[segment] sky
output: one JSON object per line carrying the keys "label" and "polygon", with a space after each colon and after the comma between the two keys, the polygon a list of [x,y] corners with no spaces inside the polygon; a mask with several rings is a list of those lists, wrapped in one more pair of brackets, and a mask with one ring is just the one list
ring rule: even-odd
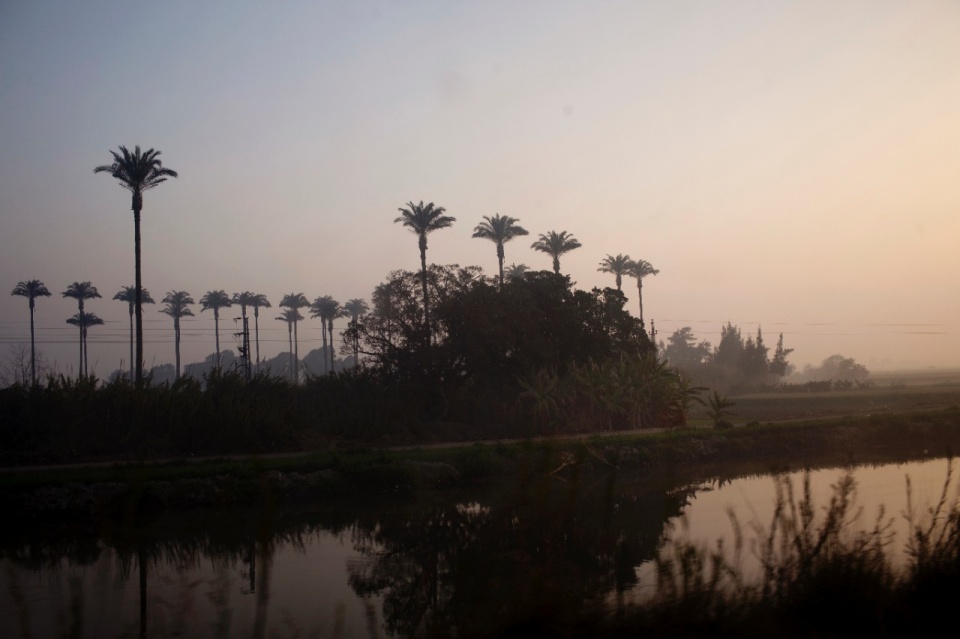
{"label": "sky", "polygon": [[[103,297],[86,305],[107,323],[89,330],[90,370],[103,377],[129,360],[128,310],[112,296],[133,281],[133,223],[129,196],[109,175],[92,173],[121,145],[160,149],[162,163],[180,176],[145,194],[142,225],[144,285],[158,301],[170,290],[263,292],[275,306],[261,314],[261,355],[269,357],[287,349],[286,324],[274,319],[284,293],[367,299],[392,270],[420,268],[416,237],[393,220],[406,202],[434,202],[458,221],[429,236],[428,261],[496,268],[495,246],[470,235],[483,216],[510,215],[532,234],[506,244],[506,261],[549,270],[550,257],[529,248],[540,232],[568,230],[583,246],[561,258],[561,269],[582,289],[613,285],[613,276],[596,271],[603,257],[623,253],[649,262],[661,272],[644,280],[644,314],[662,340],[684,325],[715,346],[727,321],[752,334],[760,326],[771,348],[780,332],[800,367],[839,352],[875,370],[960,365],[960,1],[710,1],[256,2],[69,2],[5,0],[0,11],[0,283],[11,291],[20,280],[41,279],[54,295],[37,301],[37,346],[49,362],[68,375],[76,370],[75,302],[60,295],[72,281],[92,281]],[[2,294],[0,301],[0,360],[30,336],[27,300]],[[172,322],[157,306],[144,306],[146,365],[173,362]],[[183,327],[183,361],[199,361],[214,350],[214,318],[198,306]],[[307,319],[299,328],[301,354],[320,346],[320,321]],[[221,318],[221,347],[236,347],[232,308]],[[628,309],[637,314],[635,281],[627,279]]]}

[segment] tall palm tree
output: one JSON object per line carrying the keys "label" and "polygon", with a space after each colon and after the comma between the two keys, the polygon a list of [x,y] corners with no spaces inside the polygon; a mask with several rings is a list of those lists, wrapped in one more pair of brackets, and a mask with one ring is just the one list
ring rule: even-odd
{"label": "tall palm tree", "polygon": [[[69,285],[66,291],[61,294],[65,298],[72,298],[77,300],[79,309],[79,315],[83,317],[84,311],[84,303],[86,299],[101,298],[101,296],[95,287],[88,281],[83,282],[75,282]],[[84,357],[86,334],[86,326],[81,322],[77,324],[80,333],[79,356],[79,375],[84,376]]]}
{"label": "tall palm tree", "polygon": [[331,344],[329,356],[329,370],[331,374],[335,372],[334,367],[334,344],[333,321],[338,318],[348,317],[349,314],[338,302],[334,301],[335,306],[332,313],[327,318],[327,331],[330,337],[330,342]]}
{"label": "tall palm tree", "polygon": [[298,343],[298,322],[304,318],[299,314],[299,309],[310,307],[310,303],[303,293],[291,293],[284,296],[278,306],[298,311],[293,322],[293,330],[294,356],[296,365],[293,372],[294,376],[293,380],[295,384],[299,384],[299,366]]}
{"label": "tall palm tree", "polygon": [[229,308],[232,304],[231,297],[223,290],[214,290],[206,293],[200,300],[201,308],[201,312],[212,309],[214,313],[215,325],[215,335],[216,355],[215,360],[217,369],[221,367],[221,356],[219,338],[219,310],[222,308]]}
{"label": "tall palm tree", "polygon": [[616,256],[607,255],[603,261],[599,265],[598,271],[607,273],[611,273],[615,275],[616,283],[616,287],[618,291],[622,291],[622,276],[626,273],[632,259],[627,255],[619,254]]}
{"label": "tall palm tree", "polygon": [[496,244],[499,272],[499,281],[502,288],[504,278],[504,243],[509,241],[516,237],[530,234],[527,230],[515,224],[519,221],[513,217],[496,214],[492,217],[484,216],[483,221],[475,227],[472,237],[491,240]]}
{"label": "tall palm tree", "polygon": [[442,207],[436,207],[432,202],[424,205],[423,201],[416,205],[412,201],[407,203],[407,208],[399,208],[401,215],[394,220],[395,223],[401,223],[418,236],[421,261],[422,290],[424,302],[424,317],[426,345],[431,344],[431,327],[430,323],[426,257],[427,243],[427,235],[433,231],[449,227],[455,222],[455,218],[443,214],[447,211]]}
{"label": "tall palm tree", "polygon": [[170,177],[178,177],[177,171],[163,167],[159,158],[160,152],[151,148],[142,153],[138,144],[131,154],[125,146],[119,146],[120,153],[112,151],[113,164],[97,166],[93,173],[106,172],[119,181],[120,186],[131,192],[135,229],[135,289],[136,349],[135,381],[137,386],[141,385],[143,372],[143,346],[142,313],[141,246],[140,223],[144,192],[155,187],[164,182]]}
{"label": "tall palm tree", "polygon": [[[134,322],[136,295],[135,286],[124,286],[120,291],[116,293],[112,299],[128,303],[129,308],[130,326],[130,358],[129,362],[130,368],[130,381],[134,383]],[[141,290],[141,303],[155,304],[155,303],[147,289]]]}
{"label": "tall palm tree", "polygon": [[358,322],[360,317],[369,311],[369,307],[365,300],[359,298],[355,298],[348,301],[344,306],[344,310],[348,313],[351,318],[351,328],[353,332],[353,342],[354,366],[357,366],[359,362],[359,336],[357,333]]}
{"label": "tall palm tree", "polygon": [[175,290],[167,293],[161,302],[166,305],[159,311],[173,318],[174,322],[175,351],[176,371],[176,379],[179,380],[181,371],[180,340],[181,336],[180,319],[184,317],[190,317],[194,316],[192,310],[188,306],[195,303],[193,299],[188,292]]}
{"label": "tall palm tree", "polygon": [[[322,334],[322,348],[324,369],[324,373],[332,372],[332,365],[328,365],[327,344],[327,319],[337,312],[339,305],[330,295],[317,297],[310,306],[311,311],[310,315],[315,318],[319,318],[321,322]],[[332,346],[332,333],[331,335],[331,348]]]}
{"label": "tall palm tree", "polygon": [[556,274],[560,274],[560,266],[559,257],[567,252],[581,247],[580,242],[576,240],[573,236],[565,231],[558,233],[553,230],[546,234],[540,234],[538,240],[531,245],[531,248],[549,255],[553,258],[553,269]]}
{"label": "tall palm tree", "polygon": [[512,264],[505,269],[505,275],[508,280],[517,280],[522,279],[524,275],[530,268],[524,264]]}
{"label": "tall palm tree", "polygon": [[[248,291],[239,293],[235,293],[232,298],[232,304],[241,307],[241,316],[246,337],[248,338],[247,307],[252,306],[256,298],[256,294]],[[246,374],[249,376],[250,372],[250,355],[249,351],[244,354]],[[243,345],[249,349],[249,340]]]}
{"label": "tall palm tree", "polygon": [[251,304],[254,308],[255,328],[256,352],[256,369],[259,374],[260,359],[259,350],[259,312],[260,308],[270,308],[271,304],[264,294],[256,293],[253,297]]}
{"label": "tall palm tree", "polygon": [[644,320],[643,319],[642,285],[643,278],[649,275],[657,275],[660,271],[654,268],[650,263],[642,259],[638,260],[631,260],[625,273],[636,278],[638,290],[639,308],[640,313],[639,317],[642,326]]}
{"label": "tall palm tree", "polygon": [[35,300],[37,297],[50,296],[50,292],[40,280],[28,280],[19,282],[10,294],[13,295],[27,297],[29,301],[30,319],[31,349],[31,374],[32,384],[36,386],[36,364],[35,341],[34,314],[35,316]]}
{"label": "tall palm tree", "polygon": [[291,372],[290,370],[291,381],[295,383],[297,378],[298,359],[295,358],[294,347],[294,328],[297,322],[304,319],[297,308],[285,308],[276,319],[284,321],[288,324],[288,336]]}
{"label": "tall palm tree", "polygon": [[89,375],[89,369],[87,341],[87,331],[90,326],[103,325],[104,321],[93,313],[88,313],[81,311],[70,318],[66,319],[66,323],[76,326],[80,329],[82,336],[82,364],[81,375]]}

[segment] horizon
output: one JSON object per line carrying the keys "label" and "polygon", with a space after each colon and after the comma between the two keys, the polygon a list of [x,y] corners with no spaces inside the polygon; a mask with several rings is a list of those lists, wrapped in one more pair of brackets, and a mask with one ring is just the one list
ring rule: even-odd
{"label": "horizon", "polygon": [[[89,330],[91,371],[103,378],[129,359],[128,306],[109,298],[133,281],[133,229],[129,195],[111,177],[92,173],[120,146],[160,149],[162,163],[180,175],[145,194],[143,213],[143,285],[159,303],[144,306],[144,365],[173,363],[173,322],[158,311],[166,291],[187,290],[196,301],[209,290],[264,292],[274,307],[261,312],[261,359],[286,352],[286,326],[274,319],[283,293],[366,299],[391,270],[419,270],[416,237],[393,220],[407,201],[433,202],[458,219],[453,227],[429,235],[428,263],[480,265],[487,276],[496,273],[495,246],[469,237],[483,216],[512,215],[531,234],[506,244],[506,262],[550,270],[550,258],[528,247],[541,232],[568,230],[584,246],[561,257],[561,269],[582,289],[614,287],[614,276],[596,271],[603,257],[623,253],[649,262],[661,272],[644,280],[644,316],[655,323],[658,342],[686,325],[715,347],[727,321],[753,336],[760,325],[771,351],[780,332],[798,370],[838,353],[877,371],[960,369],[960,179],[960,3],[824,2],[555,4],[546,2],[301,4],[216,6],[177,2],[155,7],[95,1],[72,6],[12,2],[0,8],[0,140],[0,269],[8,293],[0,296],[0,362],[15,344],[30,343],[27,300],[8,294],[22,280],[40,279],[53,295],[37,301],[37,350],[64,373],[76,368],[77,331],[65,321],[78,309],[60,294],[73,281],[91,281],[104,298],[86,303],[106,324]],[[214,351],[214,319],[197,304],[183,323],[183,364],[201,361]],[[301,354],[321,345],[320,322],[308,318],[298,326]],[[221,350],[236,350],[233,307],[221,313]],[[637,316],[635,279],[624,278],[627,309]]]}

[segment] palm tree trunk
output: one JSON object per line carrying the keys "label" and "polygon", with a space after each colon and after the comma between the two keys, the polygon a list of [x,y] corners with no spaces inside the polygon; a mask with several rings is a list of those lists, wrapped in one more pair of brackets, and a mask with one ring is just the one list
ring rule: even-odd
{"label": "palm tree trunk", "polygon": [[[82,325],[83,356],[84,362],[84,375],[87,376],[89,375],[88,348],[87,347],[87,337],[88,333],[86,325]],[[85,321],[82,317],[81,322]]]}
{"label": "palm tree trunk", "polygon": [[179,318],[174,318],[175,326],[175,350],[176,372],[176,380],[180,379],[181,364],[180,353],[180,333]]}
{"label": "palm tree trunk", "polygon": [[328,364],[327,349],[327,329],[325,319],[321,315],[322,343],[322,351],[323,373],[326,374],[329,372]]}
{"label": "palm tree trunk", "polygon": [[560,264],[559,259],[557,256],[553,256],[553,264],[554,272],[559,275],[560,273]]}
{"label": "palm tree trunk", "polygon": [[[140,225],[142,202],[140,194],[133,194],[133,205],[135,228],[135,292],[134,296],[135,316],[136,350],[136,356],[134,376],[135,384],[138,388],[142,385],[143,363],[142,303],[141,256],[141,236]],[[177,329],[178,376],[179,379],[179,329]]]}
{"label": "palm tree trunk", "polygon": [[216,347],[215,362],[218,369],[221,367],[220,351],[219,338],[219,309],[216,307],[214,307],[215,327],[215,341]]}
{"label": "palm tree trunk", "polygon": [[289,321],[288,326],[288,345],[290,357],[290,373],[291,381],[293,381],[294,370],[293,357],[294,359],[293,342],[293,323]]}
{"label": "palm tree trunk", "polygon": [[431,335],[431,330],[429,310],[428,287],[427,276],[426,253],[426,237],[422,236],[420,242],[420,250],[422,274],[422,290],[424,301],[424,318],[426,333],[426,346],[428,347],[432,344]]}
{"label": "palm tree trunk", "polygon": [[260,372],[259,339],[259,325],[258,321],[259,315],[259,306],[254,306],[255,326],[256,354],[256,370],[258,374]]}
{"label": "palm tree trunk", "polygon": [[82,310],[79,316],[81,319],[79,327],[79,359],[78,378],[83,377],[83,339]]}
{"label": "palm tree trunk", "polygon": [[294,321],[293,325],[294,339],[294,368],[293,372],[295,384],[299,384],[299,365],[298,342],[298,322]]}
{"label": "palm tree trunk", "polygon": [[643,314],[642,291],[642,279],[638,279],[638,294],[640,317],[641,327],[644,321],[643,318]]}
{"label": "palm tree trunk", "polygon": [[504,259],[504,249],[502,243],[497,243],[497,252],[499,271],[499,284],[502,289],[504,279],[504,271],[503,267]]}
{"label": "palm tree trunk", "polygon": [[330,352],[329,356],[330,364],[330,374],[335,374],[334,361],[334,350],[333,327],[332,323],[333,319],[332,317],[328,319],[328,331],[330,339]]}
{"label": "palm tree trunk", "polygon": [[35,304],[32,296],[29,301],[30,313],[31,348],[31,370],[32,386],[36,386],[35,347],[34,318]]}
{"label": "palm tree trunk", "polygon": [[130,370],[130,382],[135,383],[134,376],[134,308],[132,303],[129,308],[130,322],[130,359],[128,363]]}

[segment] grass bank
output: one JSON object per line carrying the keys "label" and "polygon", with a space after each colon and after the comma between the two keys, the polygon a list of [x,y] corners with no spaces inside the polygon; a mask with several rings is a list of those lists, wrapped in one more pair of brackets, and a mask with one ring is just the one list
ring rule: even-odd
{"label": "grass bank", "polygon": [[0,474],[0,505],[12,512],[59,514],[137,508],[202,507],[256,502],[266,495],[272,500],[294,501],[381,491],[401,491],[469,485],[516,477],[521,472],[556,474],[587,471],[616,472],[666,468],[703,477],[850,464],[891,462],[950,456],[960,449],[960,408],[935,411],[752,425],[723,430],[685,428],[657,433],[638,431],[573,438],[552,438],[506,443],[495,442],[438,448],[379,449],[355,447],[291,456],[267,456],[197,461],[177,460],[160,463],[118,463],[110,465],[6,470]]}

